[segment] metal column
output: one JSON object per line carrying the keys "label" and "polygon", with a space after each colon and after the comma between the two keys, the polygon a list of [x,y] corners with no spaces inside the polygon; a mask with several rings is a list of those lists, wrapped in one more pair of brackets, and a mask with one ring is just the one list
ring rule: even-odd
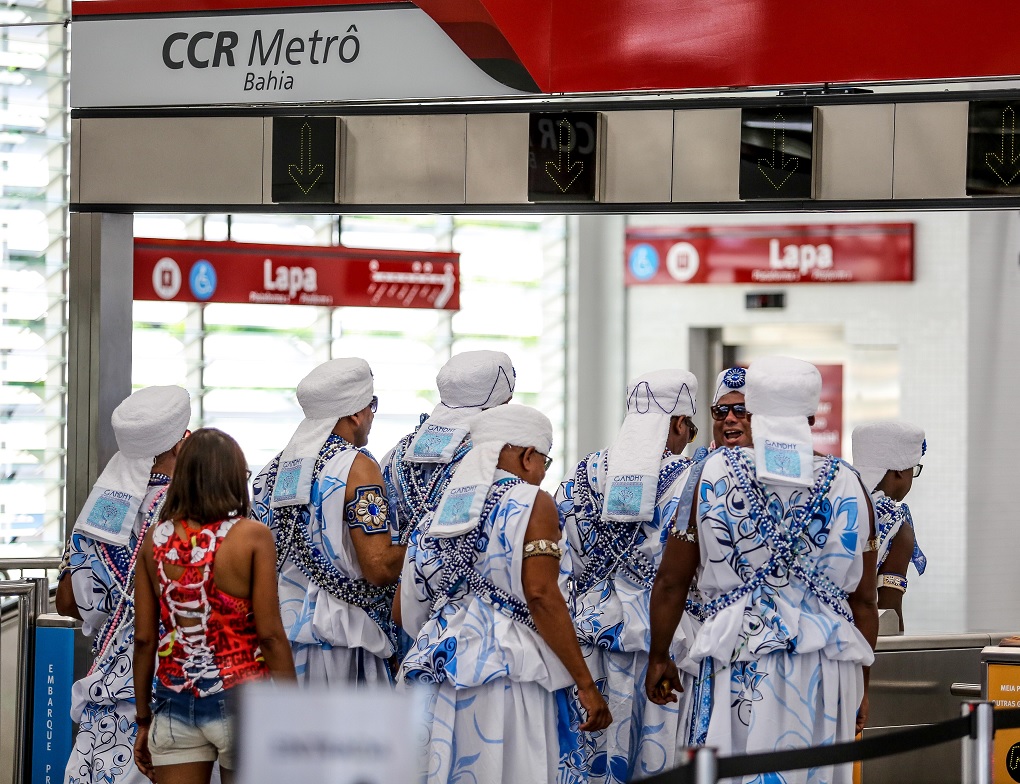
{"label": "metal column", "polygon": [[133,214],[71,213],[69,279],[67,485],[65,527],[70,528],[100,471],[117,449],[111,423],[112,410],[131,392],[132,301],[133,295]]}

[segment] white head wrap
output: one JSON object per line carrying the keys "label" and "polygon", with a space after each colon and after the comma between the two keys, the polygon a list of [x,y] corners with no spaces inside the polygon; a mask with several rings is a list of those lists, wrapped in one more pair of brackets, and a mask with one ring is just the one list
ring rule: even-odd
{"label": "white head wrap", "polygon": [[745,405],[753,417],[751,424],[755,452],[757,476],[763,481],[771,483],[804,486],[812,486],[814,479],[812,438],[807,418],[815,414],[820,400],[821,378],[819,371],[812,364],[788,357],[773,356],[759,359],[751,363],[746,373]]}
{"label": "white head wrap", "polygon": [[720,398],[732,392],[745,393],[746,371],[743,367],[732,367],[721,372],[717,378],[715,388],[712,405],[718,404]]}
{"label": "white head wrap", "polygon": [[458,536],[471,530],[478,524],[486,497],[493,483],[500,454],[505,445],[535,448],[541,454],[548,455],[552,447],[552,426],[550,420],[536,409],[521,405],[510,404],[493,408],[476,415],[469,423],[473,447],[457,466],[450,483],[439,502],[429,535],[441,537]]}
{"label": "white head wrap", "polygon": [[126,399],[114,410],[111,421],[119,450],[111,459],[99,477],[75,523],[74,529],[108,543],[123,545],[129,541],[136,515],[146,493],[153,464],[156,457],[172,448],[185,435],[191,416],[190,395],[180,386],[156,386],[138,390]]}
{"label": "white head wrap", "polygon": [[371,402],[374,392],[372,372],[367,362],[359,358],[341,358],[328,361],[313,369],[298,385],[296,395],[305,416],[281,454],[276,482],[271,501],[271,508],[308,504],[310,497],[313,471],[320,451],[340,418],[354,414],[364,409]]}
{"label": "white head wrap", "polygon": [[888,470],[905,470],[918,464],[926,450],[925,432],[920,428],[904,421],[885,421],[860,425],[852,433],[853,465],[859,472],[867,490],[870,494],[882,480]]}
{"label": "white head wrap", "polygon": [[408,446],[405,460],[417,463],[448,463],[467,434],[469,420],[482,411],[508,402],[513,394],[516,377],[510,356],[502,352],[480,350],[465,352],[455,355],[441,368],[436,379],[441,401],[420,427]]}
{"label": "white head wrap", "polygon": [[659,471],[669,431],[670,418],[676,416],[693,416],[696,412],[697,380],[694,375],[684,370],[668,369],[654,371],[637,378],[628,387],[627,414],[616,439],[609,450],[605,499],[602,512],[603,519],[617,521],[648,521],[654,516]]}

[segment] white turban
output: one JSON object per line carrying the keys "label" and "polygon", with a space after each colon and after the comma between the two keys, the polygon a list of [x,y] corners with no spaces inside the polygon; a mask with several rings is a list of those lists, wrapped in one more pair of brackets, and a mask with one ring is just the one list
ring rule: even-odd
{"label": "white turban", "polygon": [[296,395],[305,417],[282,452],[271,501],[272,508],[307,504],[310,500],[312,476],[319,453],[340,418],[357,413],[369,405],[374,393],[372,372],[367,362],[359,358],[341,358],[328,361],[313,369],[298,385]]}
{"label": "white turban", "polygon": [[771,483],[804,486],[812,486],[814,479],[812,438],[807,418],[815,414],[820,400],[821,376],[816,367],[809,363],[788,357],[774,356],[758,359],[751,363],[746,373],[745,406],[753,416],[751,423],[758,479]]}
{"label": "white turban", "polygon": [[548,455],[552,447],[552,426],[550,420],[538,410],[527,406],[510,404],[493,408],[476,415],[469,423],[473,447],[457,466],[450,483],[439,503],[428,535],[443,537],[457,536],[472,530],[479,522],[483,505],[495,478],[499,456],[505,445],[532,447],[541,454]]}
{"label": "white turban", "polygon": [[873,492],[888,470],[906,470],[918,464],[926,450],[925,432],[920,428],[904,421],[885,421],[860,425],[852,432],[853,465],[859,472],[868,492]]}
{"label": "white turban", "polygon": [[467,434],[469,420],[482,411],[508,402],[513,394],[516,377],[510,356],[502,352],[480,350],[465,352],[455,355],[441,368],[436,379],[441,402],[425,420],[408,446],[404,459],[417,463],[448,463]]}
{"label": "white turban", "polygon": [[637,378],[628,387],[627,414],[616,439],[609,450],[603,519],[623,522],[651,520],[654,516],[659,472],[669,432],[670,418],[676,416],[692,416],[696,413],[697,379],[690,372],[676,369],[654,371]]}
{"label": "white turban", "polygon": [[715,388],[712,405],[718,404],[720,398],[732,392],[745,393],[746,371],[743,367],[732,367],[721,372],[717,378]]}
{"label": "white turban", "polygon": [[111,422],[119,450],[111,459],[99,477],[75,523],[74,529],[105,542],[122,545],[129,541],[136,515],[146,493],[153,464],[156,457],[172,448],[185,435],[191,416],[190,395],[180,386],[157,386],[138,390],[122,402],[113,412]]}

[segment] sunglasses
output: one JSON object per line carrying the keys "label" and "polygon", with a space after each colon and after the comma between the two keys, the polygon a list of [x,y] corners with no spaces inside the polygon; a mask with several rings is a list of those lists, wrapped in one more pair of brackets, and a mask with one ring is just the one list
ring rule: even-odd
{"label": "sunglasses", "polygon": [[922,472],[923,466],[922,464],[918,464],[913,467],[912,471],[912,475],[915,479],[920,476]]}
{"label": "sunglasses", "polygon": [[684,417],[690,433],[689,441],[694,441],[698,434],[699,430],[695,423],[688,417]]}
{"label": "sunglasses", "polygon": [[372,414],[377,413],[378,409],[378,396],[373,396],[369,404],[369,408]]}
{"label": "sunglasses", "polygon": [[711,414],[714,420],[719,421],[724,421],[731,411],[736,419],[743,419],[749,416],[745,404],[728,404],[716,405],[711,407]]}

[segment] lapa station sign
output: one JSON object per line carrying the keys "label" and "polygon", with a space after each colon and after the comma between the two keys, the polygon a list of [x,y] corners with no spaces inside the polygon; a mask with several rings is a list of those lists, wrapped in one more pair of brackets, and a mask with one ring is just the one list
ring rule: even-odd
{"label": "lapa station sign", "polygon": [[74,67],[71,76],[71,106],[77,108],[288,103],[347,100],[377,100],[437,97],[507,96],[519,93],[485,74],[424,11],[400,5],[364,10],[319,8],[288,12],[125,17],[76,17],[73,26]]}
{"label": "lapa station sign", "polygon": [[626,235],[626,285],[661,284],[764,284],[908,282],[913,280],[913,223],[869,224],[629,228]]}
{"label": "lapa station sign", "polygon": [[134,299],[193,302],[380,307],[457,310],[459,306],[459,253],[420,252],[330,247],[267,245],[241,243],[148,239],[135,239],[134,262]]}

